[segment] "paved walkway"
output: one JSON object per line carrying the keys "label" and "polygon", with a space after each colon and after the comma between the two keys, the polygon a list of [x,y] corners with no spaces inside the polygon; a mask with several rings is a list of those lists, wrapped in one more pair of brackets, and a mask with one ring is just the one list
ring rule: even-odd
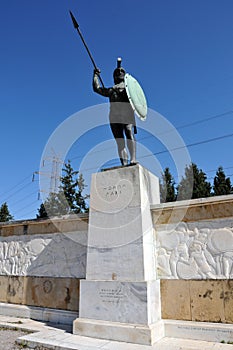
{"label": "paved walkway", "polygon": [[[148,346],[125,343],[91,338],[71,334],[71,327],[59,325],[47,325],[42,322],[35,321],[28,319],[0,316],[0,328],[14,329],[23,330],[32,333],[18,333],[19,337],[17,340],[19,346],[10,348],[5,347],[4,344],[5,339],[1,339],[1,333],[4,337],[4,332],[0,332],[0,350],[30,349],[41,350],[121,350],[233,350],[233,345],[183,339],[169,338],[164,338],[152,346]],[[12,338],[16,334],[12,331]]]}
{"label": "paved walkway", "polygon": [[18,350],[19,348],[15,342],[18,337],[25,335],[26,334],[22,331],[18,330],[0,329],[0,349],[3,350]]}

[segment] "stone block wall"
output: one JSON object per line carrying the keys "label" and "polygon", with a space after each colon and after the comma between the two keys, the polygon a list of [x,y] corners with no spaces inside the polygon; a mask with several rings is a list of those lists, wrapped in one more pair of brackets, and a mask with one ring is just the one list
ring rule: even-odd
{"label": "stone block wall", "polygon": [[233,206],[233,195],[163,204],[159,206],[152,206],[152,212],[157,244],[156,250],[157,264],[157,273],[161,281],[162,307],[162,318],[169,319],[229,323],[233,323]]}
{"label": "stone block wall", "polygon": [[78,311],[79,297],[79,279],[75,278],[64,278],[42,277],[16,276],[0,276],[0,302],[21,305],[33,306],[71,311]]}
{"label": "stone block wall", "polygon": [[[233,195],[155,205],[151,209],[156,238],[156,245],[157,275],[161,280],[162,318],[182,320],[233,323]],[[79,281],[86,277],[86,263],[88,214],[51,220],[33,220],[0,224],[0,303],[29,306],[71,311],[78,311],[79,299]]]}
{"label": "stone block wall", "polygon": [[221,280],[162,280],[161,283],[162,305],[162,313],[163,319],[171,319],[193,321],[227,323],[233,323],[233,280]]}
{"label": "stone block wall", "polygon": [[78,311],[79,299],[79,281],[86,276],[87,227],[88,223],[88,215],[78,215],[51,220],[35,220],[19,222],[6,223],[0,225],[0,303],[6,303],[72,311]]}

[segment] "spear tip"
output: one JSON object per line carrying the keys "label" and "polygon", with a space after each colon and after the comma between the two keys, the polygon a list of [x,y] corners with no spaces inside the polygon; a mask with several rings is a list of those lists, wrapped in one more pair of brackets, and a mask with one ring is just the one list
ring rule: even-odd
{"label": "spear tip", "polygon": [[73,24],[75,29],[78,29],[79,26],[74,16],[71,11],[69,11]]}

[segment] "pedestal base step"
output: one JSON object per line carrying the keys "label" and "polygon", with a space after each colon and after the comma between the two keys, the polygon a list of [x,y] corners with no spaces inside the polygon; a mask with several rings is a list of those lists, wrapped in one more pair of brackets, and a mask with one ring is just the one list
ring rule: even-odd
{"label": "pedestal base step", "polygon": [[150,325],[130,324],[98,320],[77,318],[73,324],[73,334],[95,338],[112,340],[137,344],[152,345],[159,340],[164,337],[164,325],[162,320]]}

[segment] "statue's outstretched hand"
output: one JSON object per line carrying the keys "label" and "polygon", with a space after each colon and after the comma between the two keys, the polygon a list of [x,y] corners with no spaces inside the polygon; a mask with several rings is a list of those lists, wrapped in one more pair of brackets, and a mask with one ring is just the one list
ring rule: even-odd
{"label": "statue's outstretched hand", "polygon": [[95,68],[94,70],[94,74],[97,74],[99,76],[101,72],[99,68]]}

